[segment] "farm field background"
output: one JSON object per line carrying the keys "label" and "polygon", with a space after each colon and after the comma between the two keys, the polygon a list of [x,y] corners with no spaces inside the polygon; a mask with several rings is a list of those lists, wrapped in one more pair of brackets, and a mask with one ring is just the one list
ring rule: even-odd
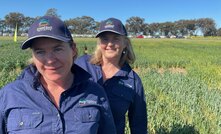
{"label": "farm field background", "polygon": [[[135,71],[139,74],[142,80],[145,90],[148,114],[148,129],[150,134],[220,134],[221,132],[221,38],[194,38],[192,39],[131,39],[136,56],[136,61],[132,66]],[[30,56],[30,50],[21,51],[20,44],[26,38],[18,38],[18,43],[13,43],[13,37],[0,37],[0,88],[15,79],[26,65]],[[79,56],[83,54],[84,47],[87,46],[89,55],[92,53],[96,45],[96,38],[75,38],[79,52]],[[128,126],[125,133],[129,134]]]}

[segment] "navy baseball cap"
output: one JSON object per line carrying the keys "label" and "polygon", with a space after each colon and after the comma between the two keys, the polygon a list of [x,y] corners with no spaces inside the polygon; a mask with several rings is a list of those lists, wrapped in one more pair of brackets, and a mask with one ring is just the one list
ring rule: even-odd
{"label": "navy baseball cap", "polygon": [[63,21],[56,17],[50,16],[43,16],[34,22],[30,27],[28,33],[28,39],[23,42],[21,46],[21,49],[26,49],[30,47],[32,43],[33,39],[39,38],[42,37],[46,37],[56,39],[65,42],[69,42],[73,41],[71,34],[67,27]]}
{"label": "navy baseball cap", "polygon": [[99,31],[96,35],[96,37],[99,37],[101,33],[107,32],[111,32],[121,35],[127,36],[127,32],[125,27],[120,20],[119,20],[115,18],[109,18],[105,20],[100,23]]}

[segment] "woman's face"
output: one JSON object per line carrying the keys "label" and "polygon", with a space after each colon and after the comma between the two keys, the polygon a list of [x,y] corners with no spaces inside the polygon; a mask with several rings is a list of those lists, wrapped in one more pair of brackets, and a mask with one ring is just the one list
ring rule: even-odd
{"label": "woman's face", "polygon": [[124,43],[124,37],[120,35],[110,32],[106,32],[104,33],[99,37],[100,39],[100,44],[99,44],[102,55],[103,60],[116,61],[116,63],[118,63],[122,54],[123,51],[126,46]]}
{"label": "woman's face", "polygon": [[69,78],[72,74],[71,72],[71,68],[73,63],[73,57],[74,57],[76,53],[76,49],[73,47],[69,47],[71,46],[67,43],[62,42],[54,39],[48,38],[40,38],[35,40],[34,39],[32,46],[32,53],[33,61],[38,70],[46,81],[48,81],[47,80],[56,82],[57,81],[61,80],[65,80]]}

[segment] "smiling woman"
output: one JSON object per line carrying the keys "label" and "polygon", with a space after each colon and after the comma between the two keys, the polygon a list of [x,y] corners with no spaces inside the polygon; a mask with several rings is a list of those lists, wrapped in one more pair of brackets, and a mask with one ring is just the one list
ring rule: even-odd
{"label": "smiling woman", "polygon": [[[73,46],[68,45],[68,43],[64,43],[60,41],[48,38],[38,38],[40,39],[35,39],[31,48],[33,51],[32,50],[33,59],[33,63],[44,78],[44,80],[47,80],[52,81],[56,83],[63,83],[65,87],[63,88],[66,89],[70,86],[71,82],[70,81],[71,80],[73,79],[70,72],[73,62],[73,57],[76,57],[76,50],[75,46],[71,45]],[[70,82],[70,84],[65,83],[69,81]]]}
{"label": "smiling woman", "polygon": [[125,134],[126,116],[129,120],[131,134],[147,134],[147,118],[146,101],[143,87],[142,82],[140,78],[137,73],[133,71],[129,64],[135,62],[135,57],[130,40],[127,36],[127,32],[124,26],[121,21],[115,18],[109,18],[101,22],[100,26],[99,31],[96,36],[98,38],[96,50],[92,56],[86,55],[81,57],[76,60],[76,64],[77,64],[89,72],[92,76],[93,81],[98,83],[105,88],[110,104],[114,119],[117,130],[117,134]]}
{"label": "smiling woman", "polygon": [[[21,48],[24,49],[30,48],[32,53],[32,64],[27,66],[16,80],[3,87],[0,91],[0,134],[13,133],[31,133],[35,134],[40,133],[65,133],[88,134],[116,134],[113,118],[107,98],[103,88],[96,83],[89,80],[90,75],[80,67],[73,63],[77,55],[76,45],[72,38],[70,32],[64,22],[55,17],[47,16],[43,16],[34,22],[29,29],[29,38],[22,43]],[[86,103],[82,106],[83,99]]]}
{"label": "smiling woman", "polygon": [[[51,96],[52,100],[57,107],[59,107],[59,101],[61,93],[63,92],[71,86],[73,79],[73,75],[70,71],[73,63],[73,57],[76,57],[76,50],[75,46],[71,45],[71,46],[66,43],[61,42],[61,41],[49,38],[38,38],[33,41],[31,49],[32,49],[33,64],[34,64],[39,72],[42,76],[41,80],[46,90]],[[56,90],[56,92],[51,91],[50,89]],[[50,86],[50,85],[55,85],[51,87]]]}

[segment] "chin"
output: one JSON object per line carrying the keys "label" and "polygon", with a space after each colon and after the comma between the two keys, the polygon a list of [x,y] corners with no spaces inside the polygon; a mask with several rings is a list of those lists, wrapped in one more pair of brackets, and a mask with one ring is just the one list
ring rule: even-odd
{"label": "chin", "polygon": [[118,59],[118,55],[106,55],[106,58],[109,59]]}
{"label": "chin", "polygon": [[62,79],[64,77],[62,75],[58,74],[51,74],[50,76],[50,73],[47,77],[47,79],[51,80],[52,81],[57,81]]}

